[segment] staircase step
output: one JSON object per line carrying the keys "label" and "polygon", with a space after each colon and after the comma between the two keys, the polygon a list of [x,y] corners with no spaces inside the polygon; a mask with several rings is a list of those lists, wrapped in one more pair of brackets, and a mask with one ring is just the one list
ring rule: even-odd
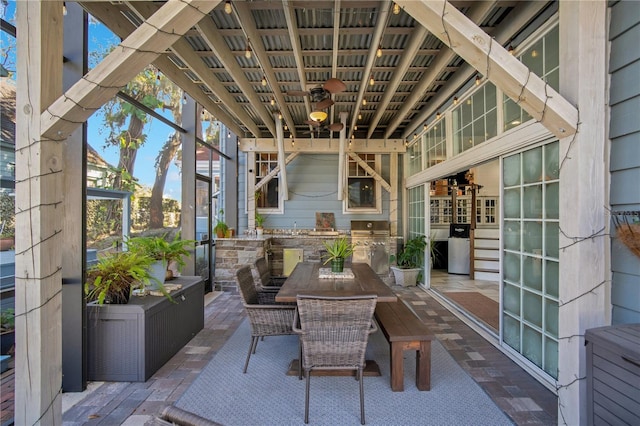
{"label": "staircase step", "polygon": [[499,268],[500,264],[498,259],[481,260],[475,259],[474,260],[474,266],[475,270],[484,270],[499,271]]}
{"label": "staircase step", "polygon": [[500,281],[500,276],[498,272],[492,272],[480,271],[476,270],[475,272],[474,270],[474,279],[476,280],[480,280],[498,282]]}

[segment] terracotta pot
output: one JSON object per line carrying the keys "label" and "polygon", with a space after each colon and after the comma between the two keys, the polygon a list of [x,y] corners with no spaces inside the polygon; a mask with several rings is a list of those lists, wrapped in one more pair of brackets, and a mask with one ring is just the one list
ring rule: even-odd
{"label": "terracotta pot", "polygon": [[0,251],[5,251],[13,249],[15,244],[15,237],[11,236],[12,237],[4,237],[0,238]]}

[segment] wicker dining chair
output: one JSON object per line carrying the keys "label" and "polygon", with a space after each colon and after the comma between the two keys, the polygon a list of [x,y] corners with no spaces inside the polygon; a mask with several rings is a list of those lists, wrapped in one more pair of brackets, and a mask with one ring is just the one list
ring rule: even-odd
{"label": "wicker dining chair", "polygon": [[272,276],[266,259],[265,257],[258,257],[255,262],[254,265],[258,273],[260,280],[260,284],[263,288],[276,287],[281,287],[286,279],[286,277],[276,277]]}
{"label": "wicker dining chair", "polygon": [[249,349],[244,367],[243,373],[246,373],[251,355],[255,354],[256,348],[259,338],[269,336],[288,335],[295,334],[292,329],[292,325],[295,317],[295,305],[267,305],[259,303],[259,296],[254,281],[250,265],[244,265],[237,270],[236,275],[236,279],[240,295],[250,323],[252,340]]}
{"label": "wicker dining chair", "polygon": [[292,329],[299,334],[302,366],[306,376],[305,409],[305,424],[309,421],[309,399],[310,379],[312,370],[335,370],[340,369],[355,370],[356,378],[359,382],[360,396],[361,424],[365,424],[363,375],[365,363],[365,353],[368,341],[369,335],[377,330],[373,317],[378,296],[325,297],[300,295],[297,298],[297,317]]}

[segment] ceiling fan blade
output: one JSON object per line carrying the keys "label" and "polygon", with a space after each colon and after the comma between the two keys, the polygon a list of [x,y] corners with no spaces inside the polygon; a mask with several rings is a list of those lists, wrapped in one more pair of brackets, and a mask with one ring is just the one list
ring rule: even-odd
{"label": "ceiling fan blade", "polygon": [[338,93],[340,93],[346,90],[346,84],[340,80],[336,78],[329,78],[324,84],[324,89],[329,92],[333,94]]}
{"label": "ceiling fan blade", "polygon": [[317,127],[318,127],[322,124],[321,123],[316,121],[310,120],[305,120],[305,123],[312,126]]}
{"label": "ceiling fan blade", "polygon": [[329,124],[328,129],[331,131],[341,131],[344,127],[343,123],[334,123],[330,125]]}
{"label": "ceiling fan blade", "polygon": [[285,93],[289,96],[306,96],[310,95],[310,93],[306,91],[301,91],[291,90],[293,91],[288,91]]}
{"label": "ceiling fan blade", "polygon": [[334,103],[334,101],[329,98],[327,98],[325,99],[320,101],[316,104],[316,108],[321,110],[324,109],[325,109],[333,105]]}

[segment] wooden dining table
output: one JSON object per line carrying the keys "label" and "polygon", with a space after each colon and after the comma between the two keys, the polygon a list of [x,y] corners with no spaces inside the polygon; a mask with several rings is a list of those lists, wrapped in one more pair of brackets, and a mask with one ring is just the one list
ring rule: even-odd
{"label": "wooden dining table", "polygon": [[[394,292],[380,278],[367,263],[355,263],[345,266],[346,274],[324,274],[321,278],[320,269],[327,267],[320,262],[300,262],[296,266],[275,297],[275,302],[296,302],[296,298],[300,294],[315,296],[343,296],[376,295],[378,302],[394,302],[398,300]],[[349,275],[350,270],[354,277],[344,277]]]}
{"label": "wooden dining table", "polygon": [[[345,267],[346,274],[336,275],[323,271],[322,278],[320,269],[326,267],[320,262],[300,262],[296,266],[275,297],[275,302],[296,302],[298,295],[325,296],[336,296],[377,295],[377,302],[394,302],[398,300],[391,288],[386,285],[367,263],[354,263]],[[375,360],[367,360],[363,372],[364,376],[380,376],[380,369]],[[351,375],[355,374],[352,370],[314,370],[311,375],[329,375],[334,376]],[[289,365],[287,375],[298,375],[299,360],[294,358]]]}

